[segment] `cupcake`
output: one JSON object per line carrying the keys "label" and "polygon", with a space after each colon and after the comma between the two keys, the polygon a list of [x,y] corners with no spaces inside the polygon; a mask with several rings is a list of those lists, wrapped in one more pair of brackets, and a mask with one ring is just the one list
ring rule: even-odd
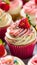
{"label": "cupcake", "polygon": [[12,15],[13,20],[14,20],[18,19],[20,15],[20,11],[22,7],[22,0],[13,0],[15,1],[11,1],[10,4],[10,8],[8,12]]}
{"label": "cupcake", "polygon": [[37,55],[34,56],[29,60],[28,65],[37,65]]}
{"label": "cupcake", "polygon": [[5,12],[1,9],[0,10],[0,37],[3,41],[5,34],[5,33],[7,29],[7,27],[11,24],[12,20],[11,16],[7,13]]}
{"label": "cupcake", "polygon": [[16,57],[9,55],[8,56],[1,58],[0,59],[0,65],[25,65],[22,60]]}
{"label": "cupcake", "polygon": [[4,46],[5,43],[0,39],[0,57],[3,57],[7,55],[7,52]]}
{"label": "cupcake", "polygon": [[1,8],[7,12],[11,14],[13,20],[15,21],[15,20],[20,18],[20,11],[22,7],[23,3],[22,4],[22,0],[10,0],[12,1],[8,0],[2,0],[4,1],[0,3],[4,5],[2,6],[1,4],[1,7],[0,8]]}
{"label": "cupcake", "polygon": [[25,14],[29,15],[31,19],[30,23],[36,28],[37,28],[36,26],[37,24],[37,1],[36,3],[37,0],[30,0],[30,1],[26,3],[23,7],[23,8],[20,13],[22,17],[25,17]]}
{"label": "cupcake", "polygon": [[34,28],[29,24],[28,18],[24,18],[22,19],[18,21],[17,21],[10,26],[7,30],[5,38],[5,40],[7,43],[10,49],[11,54],[15,56],[17,56],[21,58],[26,58],[32,56],[34,47],[36,42],[36,32]]}

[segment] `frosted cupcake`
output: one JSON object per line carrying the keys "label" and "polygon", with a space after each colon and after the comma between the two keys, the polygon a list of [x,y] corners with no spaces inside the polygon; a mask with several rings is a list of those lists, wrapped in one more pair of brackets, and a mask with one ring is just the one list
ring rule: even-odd
{"label": "frosted cupcake", "polygon": [[28,65],[37,65],[37,55],[34,56],[29,60]]}
{"label": "frosted cupcake", "polygon": [[1,7],[0,5],[0,8],[4,10],[12,15],[12,18],[15,22],[15,20],[20,18],[20,11],[22,7],[23,3],[22,4],[22,0],[10,0],[12,1],[8,0],[2,0],[4,1],[0,3]]}
{"label": "frosted cupcake", "polygon": [[9,11],[8,11],[12,16],[13,20],[19,19],[20,17],[20,11],[22,7],[22,3],[23,5],[22,0],[14,0],[12,1],[11,1],[9,5],[10,5]]}
{"label": "frosted cupcake", "polygon": [[4,39],[5,34],[7,27],[11,24],[12,20],[11,16],[7,13],[5,13],[1,8],[0,11],[0,38]]}
{"label": "frosted cupcake", "polygon": [[28,19],[29,18],[24,18],[20,20],[15,23],[12,24],[7,30],[5,38],[6,41],[9,46],[12,56],[13,55],[17,56],[21,58],[26,58],[32,56],[34,47],[36,42],[36,33],[35,29],[31,26],[30,25]]}
{"label": "frosted cupcake", "polygon": [[21,16],[24,17],[25,17],[25,13],[29,15],[31,18],[31,19],[30,23],[35,27],[37,24],[37,7],[36,0],[32,0],[28,2],[24,5],[22,10],[21,11]]}
{"label": "frosted cupcake", "polygon": [[0,59],[0,65],[25,65],[23,61],[20,59],[16,57],[9,55],[8,56],[1,58]]}

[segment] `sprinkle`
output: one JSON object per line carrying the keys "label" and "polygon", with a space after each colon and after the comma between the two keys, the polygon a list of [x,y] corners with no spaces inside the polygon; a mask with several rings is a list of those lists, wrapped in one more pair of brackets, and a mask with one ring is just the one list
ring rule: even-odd
{"label": "sprinkle", "polygon": [[14,63],[18,64],[18,61],[16,60],[14,60]]}

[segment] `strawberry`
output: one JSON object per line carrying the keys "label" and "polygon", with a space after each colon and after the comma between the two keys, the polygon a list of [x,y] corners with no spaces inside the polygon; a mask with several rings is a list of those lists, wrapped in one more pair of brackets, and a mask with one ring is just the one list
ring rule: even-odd
{"label": "strawberry", "polygon": [[4,45],[0,44],[0,57],[4,55],[5,54],[5,50]]}
{"label": "strawberry", "polygon": [[9,9],[9,4],[5,3],[6,2],[1,2],[0,4],[0,8],[6,11],[10,10]]}
{"label": "strawberry", "polygon": [[37,0],[35,0],[36,5],[37,4]]}
{"label": "strawberry", "polygon": [[23,28],[26,29],[24,28],[29,29],[30,28],[30,24],[29,23],[28,18],[24,18],[20,21],[19,26],[21,28]]}

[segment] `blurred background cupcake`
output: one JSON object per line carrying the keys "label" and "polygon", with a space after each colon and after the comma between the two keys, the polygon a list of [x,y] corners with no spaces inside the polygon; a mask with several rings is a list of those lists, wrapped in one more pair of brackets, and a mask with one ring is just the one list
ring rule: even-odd
{"label": "blurred background cupcake", "polygon": [[5,12],[1,9],[0,10],[0,37],[3,41],[5,34],[5,33],[7,29],[7,27],[11,24],[12,20],[11,16],[7,13]]}
{"label": "blurred background cupcake", "polygon": [[14,0],[12,1],[11,1],[9,5],[10,5],[9,11],[8,12],[12,15],[12,19],[15,20],[20,18],[20,11],[22,7],[23,3],[22,4],[22,0]]}
{"label": "blurred background cupcake", "polygon": [[12,55],[8,55],[2,58],[0,58],[0,65],[2,64],[3,65],[25,65],[23,61],[17,57],[11,56]]}
{"label": "blurred background cupcake", "polygon": [[23,4],[22,0],[2,0],[4,1],[0,3],[0,6],[2,3],[2,7],[1,5],[0,8],[1,8],[10,14],[11,14],[13,20],[15,21],[15,20],[20,18],[20,11],[23,5]]}
{"label": "blurred background cupcake", "polygon": [[37,55],[34,56],[29,60],[28,65],[37,65]]}
{"label": "blurred background cupcake", "polygon": [[30,16],[31,20],[30,22],[32,25],[33,26],[36,28],[37,31],[37,7],[36,0],[30,0],[30,1],[26,3],[23,7],[23,8],[20,13],[22,17],[25,17],[25,13]]}
{"label": "blurred background cupcake", "polygon": [[8,28],[6,33],[5,40],[7,43],[10,49],[11,54],[15,56],[17,56],[21,58],[26,58],[32,56],[34,48],[36,41],[36,32],[34,28],[29,24],[29,22],[28,18],[24,18],[20,20],[19,20],[14,23]]}

